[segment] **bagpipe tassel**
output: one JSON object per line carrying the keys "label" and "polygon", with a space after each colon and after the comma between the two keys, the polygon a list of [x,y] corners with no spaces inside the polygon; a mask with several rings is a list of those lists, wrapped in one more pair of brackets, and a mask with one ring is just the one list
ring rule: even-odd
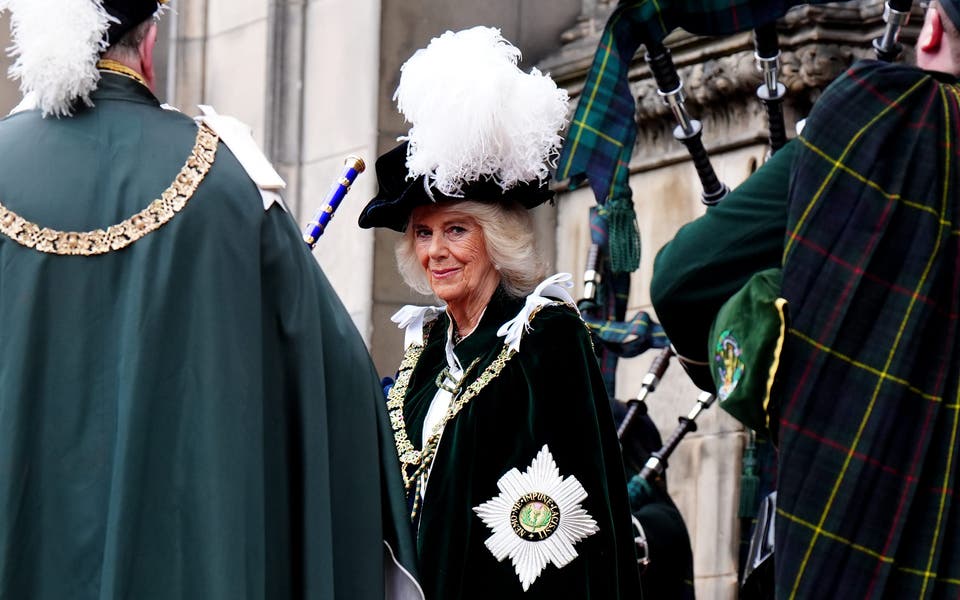
{"label": "bagpipe tassel", "polygon": [[634,204],[629,197],[618,197],[609,199],[603,210],[607,219],[608,235],[608,254],[610,261],[611,270],[616,273],[633,272],[639,267],[641,247],[639,232]]}

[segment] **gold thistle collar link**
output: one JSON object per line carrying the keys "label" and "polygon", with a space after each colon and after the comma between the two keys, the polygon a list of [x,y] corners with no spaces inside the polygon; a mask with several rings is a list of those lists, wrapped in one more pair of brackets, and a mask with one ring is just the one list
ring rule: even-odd
{"label": "gold thistle collar link", "polygon": [[23,246],[48,254],[89,256],[103,254],[124,248],[164,225],[185,207],[213,164],[218,144],[218,136],[205,125],[201,125],[191,154],[171,185],[155,200],[143,210],[122,222],[103,229],[85,232],[58,231],[27,221],[0,203],[0,232]]}
{"label": "gold thistle collar link", "polygon": [[509,346],[505,345],[499,354],[461,394],[455,396],[442,420],[437,424],[421,450],[417,450],[409,440],[403,415],[404,403],[412,374],[421,356],[432,325],[425,325],[422,344],[409,345],[399,368],[397,379],[387,396],[387,406],[398,454],[401,464],[401,470],[407,495],[415,494],[410,517],[414,519],[419,508],[421,476],[428,471],[437,450],[441,435],[447,423],[452,419],[491,381],[498,376],[512,356],[516,354]]}

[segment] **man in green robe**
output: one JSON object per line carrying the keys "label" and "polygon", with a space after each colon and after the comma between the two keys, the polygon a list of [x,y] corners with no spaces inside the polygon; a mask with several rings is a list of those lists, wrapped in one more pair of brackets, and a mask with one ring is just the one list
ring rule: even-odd
{"label": "man in green robe", "polygon": [[[9,0],[0,4],[12,10],[18,74],[27,93],[22,110],[0,121],[0,598],[37,600],[194,598],[213,599],[347,598],[381,600],[392,579],[383,572],[412,553],[396,462],[378,379],[360,336],[276,196],[253,181],[237,157],[251,155],[247,145],[228,148],[213,129],[160,105],[152,92],[156,0],[70,1],[51,12],[33,0]],[[89,57],[67,42],[91,39]],[[38,30],[64,46],[25,38]],[[94,32],[79,29],[92,21],[100,24]],[[100,40],[115,41],[101,54]]]}
{"label": "man in green robe", "polygon": [[779,436],[774,555],[776,598],[956,598],[960,590],[960,506],[953,500],[960,462],[957,458],[960,364],[957,307],[960,303],[960,249],[956,227],[960,214],[957,197],[960,100],[957,77],[960,72],[960,0],[942,0],[928,9],[917,47],[918,68],[868,61],[857,63],[827,89],[814,108],[801,135],[720,204],[686,227],[657,256],[651,296],[665,330],[688,363],[701,363],[699,385],[714,387],[708,368],[727,368],[720,358],[737,359],[744,373],[764,360],[746,354],[747,342],[757,329],[719,334],[724,341],[740,335],[738,352],[726,357],[713,355],[719,339],[708,339],[711,322],[721,307],[754,273],[782,266],[781,294],[789,314],[777,376],[766,408],[771,430]]}

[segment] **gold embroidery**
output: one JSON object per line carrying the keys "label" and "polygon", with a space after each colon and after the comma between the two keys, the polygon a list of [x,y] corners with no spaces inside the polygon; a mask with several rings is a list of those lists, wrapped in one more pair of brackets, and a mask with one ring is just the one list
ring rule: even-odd
{"label": "gold embroidery", "polygon": [[96,65],[98,69],[110,72],[127,77],[136,81],[146,87],[150,87],[147,82],[141,74],[133,69],[115,60],[105,58],[101,58]]}
{"label": "gold embroidery", "polygon": [[103,254],[124,248],[164,225],[185,207],[214,162],[219,137],[205,125],[201,124],[191,154],[171,185],[145,209],[118,224],[88,232],[68,232],[49,229],[27,221],[0,203],[0,232],[23,246],[50,254],[91,256]]}

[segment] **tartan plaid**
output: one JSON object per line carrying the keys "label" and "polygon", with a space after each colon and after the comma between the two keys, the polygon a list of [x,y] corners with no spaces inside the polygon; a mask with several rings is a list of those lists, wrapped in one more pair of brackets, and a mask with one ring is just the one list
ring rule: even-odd
{"label": "tartan plaid", "polygon": [[681,27],[692,33],[703,35],[726,35],[754,28],[774,21],[792,7],[801,4],[821,4],[828,0],[805,2],[789,0],[621,0],[607,21],[589,72],[558,163],[557,180],[569,179],[574,187],[581,185],[587,178],[598,203],[602,204],[613,198],[632,198],[628,183],[630,159],[636,138],[635,103],[629,87],[627,74],[630,64],[640,45],[649,42],[659,42],[675,28]]}
{"label": "tartan plaid", "polygon": [[783,284],[791,318],[780,390],[780,455],[775,559],[778,598],[956,598],[960,593],[960,503],[954,501],[960,464],[960,351],[957,316],[960,305],[960,212],[957,195],[960,104],[956,82],[943,84],[918,69],[875,62],[857,63],[826,90],[807,121],[792,172]]}
{"label": "tartan plaid", "polygon": [[[601,281],[597,294],[597,303],[592,306],[580,306],[582,317],[599,343],[596,348],[603,378],[609,398],[615,398],[617,364],[620,357],[628,358],[636,356],[650,348],[663,348],[670,344],[660,325],[652,321],[648,313],[640,311],[629,321],[625,320],[630,281],[629,273],[613,273],[609,259],[605,254],[599,269],[601,273]],[[606,216],[595,206],[590,208],[591,242],[606,249],[608,242]]]}

